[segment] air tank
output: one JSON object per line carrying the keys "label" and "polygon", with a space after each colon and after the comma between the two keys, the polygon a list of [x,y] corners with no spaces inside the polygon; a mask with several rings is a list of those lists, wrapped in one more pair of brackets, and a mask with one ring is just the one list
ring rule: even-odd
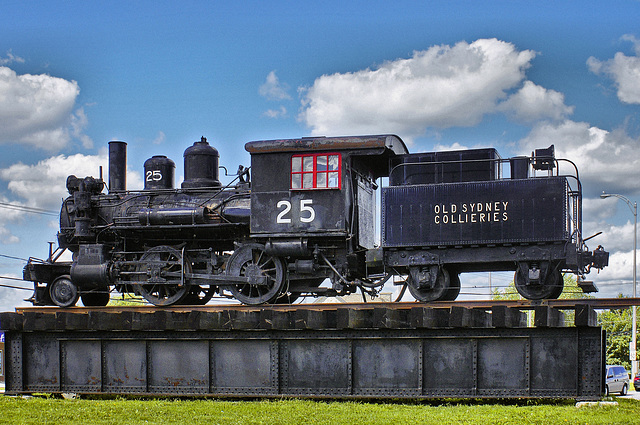
{"label": "air tank", "polygon": [[156,155],[144,162],[144,173],[145,179],[144,190],[173,189],[174,187],[175,162],[163,155]]}
{"label": "air tank", "polygon": [[220,185],[218,170],[219,154],[217,150],[209,145],[205,137],[202,137],[201,140],[185,150],[184,155],[184,180],[181,186],[183,188],[218,187],[222,186]]}

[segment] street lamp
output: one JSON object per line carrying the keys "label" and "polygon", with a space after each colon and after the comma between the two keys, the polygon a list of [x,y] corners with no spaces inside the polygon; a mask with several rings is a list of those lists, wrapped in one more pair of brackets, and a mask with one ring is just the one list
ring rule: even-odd
{"label": "street lamp", "polygon": [[[633,297],[636,298],[636,268],[637,234],[637,203],[635,202],[631,203],[630,199],[618,194],[608,194],[604,192],[599,196],[603,199],[610,197],[615,197],[624,201],[628,206],[633,214],[634,218],[633,264]],[[632,340],[631,344],[632,348],[631,352],[632,356],[632,377],[635,377],[637,373],[636,334],[637,323],[636,320],[636,308],[635,304],[632,308]]]}

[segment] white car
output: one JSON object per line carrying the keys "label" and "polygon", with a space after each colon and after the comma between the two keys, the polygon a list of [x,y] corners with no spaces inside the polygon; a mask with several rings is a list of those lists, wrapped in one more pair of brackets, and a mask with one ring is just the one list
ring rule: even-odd
{"label": "white car", "polygon": [[605,396],[607,396],[612,393],[618,393],[621,395],[626,395],[629,388],[629,375],[626,369],[622,366],[612,365],[608,365],[606,368],[606,373]]}

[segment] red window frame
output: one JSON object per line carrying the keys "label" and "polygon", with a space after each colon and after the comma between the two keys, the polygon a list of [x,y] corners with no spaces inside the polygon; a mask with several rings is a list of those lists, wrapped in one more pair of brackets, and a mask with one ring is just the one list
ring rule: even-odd
{"label": "red window frame", "polygon": [[293,155],[291,159],[290,178],[290,190],[314,190],[341,189],[342,173],[341,153],[315,153],[313,154],[299,154]]}

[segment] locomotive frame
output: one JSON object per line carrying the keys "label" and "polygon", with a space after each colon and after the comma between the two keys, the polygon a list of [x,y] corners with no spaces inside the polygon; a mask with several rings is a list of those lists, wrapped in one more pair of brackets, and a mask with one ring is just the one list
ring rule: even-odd
{"label": "locomotive frame", "polygon": [[[528,299],[557,298],[562,291],[562,272],[577,273],[584,292],[598,290],[581,279],[592,268],[606,267],[609,254],[601,248],[589,252],[581,232],[581,187],[576,168],[570,161],[555,160],[553,147],[528,156],[510,159],[511,179],[501,178],[503,161],[493,149],[410,154],[402,140],[394,135],[323,137],[249,142],[244,146],[251,155],[251,173],[241,165],[234,180],[223,188],[218,178],[218,152],[203,139],[184,151],[185,179],[180,188],[173,188],[174,162],[158,155],[145,162],[145,188],[141,191],[126,191],[126,143],[110,142],[109,191],[105,195],[103,178],[67,178],[69,197],[62,203],[58,249],[45,260],[30,259],[23,272],[25,280],[34,282],[34,305],[72,306],[81,297],[85,306],[107,305],[111,290],[140,294],[153,305],[206,304],[216,293],[234,298],[246,304],[291,303],[301,296],[342,295],[360,290],[375,295],[391,275],[401,276],[415,298],[421,301],[454,300],[460,291],[460,272],[492,270],[515,270],[516,289]],[[377,181],[386,176],[390,183],[382,188],[382,246],[375,246]],[[560,175],[559,162],[573,165],[574,175]],[[61,252],[69,248],[73,253],[73,261],[59,261]],[[331,287],[319,286],[329,278]]]}

